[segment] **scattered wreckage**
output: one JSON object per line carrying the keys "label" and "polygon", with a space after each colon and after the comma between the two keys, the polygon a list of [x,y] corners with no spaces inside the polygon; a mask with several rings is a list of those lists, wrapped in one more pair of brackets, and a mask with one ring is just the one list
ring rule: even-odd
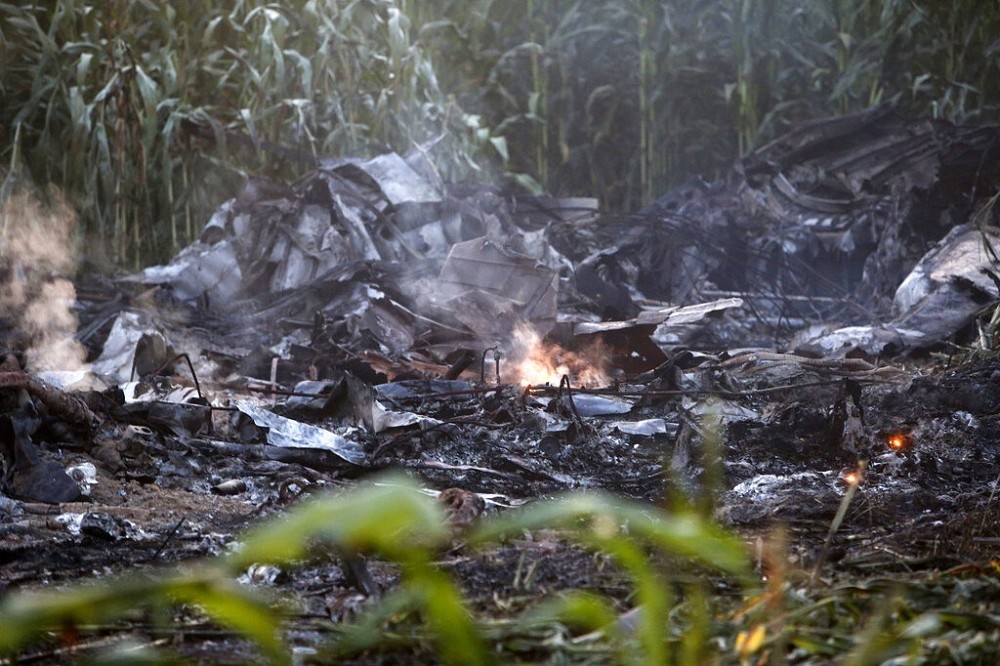
{"label": "scattered wreckage", "polygon": [[[987,519],[1000,471],[1000,398],[996,306],[1000,298],[996,194],[1000,189],[1000,128],[963,128],[875,109],[857,115],[808,123],[755,152],[714,183],[693,180],[634,216],[605,216],[594,200],[511,195],[490,186],[442,183],[423,155],[328,160],[290,187],[253,178],[208,221],[199,239],[166,264],[111,282],[92,276],[77,283],[78,340],[90,351],[87,366],[41,373],[22,370],[23,355],[11,349],[0,375],[0,432],[4,463],[0,578],[12,585],[39,580],[31,559],[58,561],[61,544],[82,539],[101,544],[68,567],[95,568],[111,544],[130,543],[130,563],[217,551],[239,526],[317,486],[333,487],[385,467],[405,467],[439,490],[460,488],[485,500],[472,513],[512,506],[562,489],[596,487],[652,501],[714,492],[718,518],[752,533],[779,519],[802,536],[800,557],[808,561],[849,484],[861,484],[862,508],[847,522],[853,563],[908,557],[970,558],[985,556],[1000,538],[1000,522]],[[919,370],[890,363],[901,355],[958,348],[984,352],[955,370]],[[721,454],[721,474],[711,474],[714,451]]]}

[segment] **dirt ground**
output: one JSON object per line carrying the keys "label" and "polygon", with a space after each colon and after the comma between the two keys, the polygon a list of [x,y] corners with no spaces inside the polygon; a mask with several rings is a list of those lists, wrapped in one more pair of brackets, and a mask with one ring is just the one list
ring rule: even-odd
{"label": "dirt ground", "polygon": [[[770,557],[813,588],[906,582],[936,572],[995,571],[1000,551],[1000,331],[997,226],[997,128],[967,128],[900,116],[887,106],[851,116],[812,121],[745,158],[713,183],[695,179],[634,215],[600,215],[597,200],[512,194],[488,185],[447,184],[417,156],[337,161],[275,191],[256,178],[218,208],[197,239],[166,264],[112,280],[84,266],[72,285],[45,264],[15,256],[0,277],[24,279],[22,290],[64,327],[44,342],[73,342],[90,369],[109,383],[76,393],[54,387],[80,375],[25,373],[27,348],[40,346],[18,310],[0,314],[0,426],[4,471],[0,509],[0,594],[42,589],[211,558],[239,546],[241,534],[319,491],[348,491],[389,470],[405,473],[464,525],[569,491],[594,489],[652,506],[696,505],[742,538],[763,582]],[[633,588],[610,559],[554,534],[538,534],[478,552],[456,546],[440,556],[440,566],[454,575],[478,616],[504,621],[561,589],[602,592],[625,615],[636,605]],[[374,559],[360,578],[356,563],[331,554],[290,571],[251,566],[239,581],[290,600],[288,643],[305,650],[398,582],[399,570]],[[182,609],[171,627],[140,620],[100,629],[70,656],[56,644],[31,649],[23,661],[84,659],[117,640],[165,647],[198,663],[253,661],[251,646]],[[360,663],[427,663],[434,655],[415,652],[409,647],[361,657]],[[551,636],[505,643],[524,662],[546,660],[538,650]],[[996,584],[971,594],[978,605],[1000,603]]]}
{"label": "dirt ground", "polygon": [[[238,440],[231,404],[239,395],[231,389],[216,392],[213,437],[182,437],[124,425],[108,417],[92,440],[44,441],[41,455],[68,468],[92,465],[96,473],[85,501],[56,505],[24,502],[0,515],[0,578],[6,591],[39,589],[221,554],[250,526],[284,511],[301,497],[322,489],[348,489],[385,469],[403,469],[430,490],[461,488],[484,497],[487,515],[571,489],[598,488],[622,497],[660,504],[712,495],[717,518],[744,536],[751,552],[780,525],[788,531],[788,565],[809,572],[821,558],[821,574],[828,578],[908,574],[995,561],[1000,543],[1000,513],[995,496],[1000,478],[1000,363],[996,358],[971,359],[949,368],[938,362],[870,365],[751,353],[710,355],[665,379],[652,373],[599,392],[629,399],[628,415],[578,416],[552,386],[526,390],[510,385],[437,395],[420,392],[394,400],[398,409],[439,419],[435,426],[394,428],[375,435],[357,428],[347,395],[328,401],[321,413],[286,410],[298,418],[359,438],[369,459],[360,468],[325,469],[323,464],[269,460],[251,447],[236,455],[219,446],[221,440]],[[440,565],[455,575],[473,607],[497,617],[511,616],[555,591],[580,588],[606,593],[627,611],[631,588],[609,560],[551,534],[521,540],[484,552],[464,552],[460,546],[442,557]],[[244,581],[292,598],[299,614],[291,621],[290,643],[307,645],[365,602],[335,557],[288,572],[248,570]],[[165,641],[176,653],[200,662],[238,662],[253,658],[252,647],[224,631],[195,622],[181,633],[159,636],[123,626],[118,633]],[[852,478],[858,472],[857,493],[827,551],[823,545]],[[719,482],[705,463],[706,442],[715,433],[722,433]],[[369,568],[378,589],[391,589],[399,573],[391,566],[372,561]],[[649,434],[626,434],[627,424],[662,418],[664,426]],[[57,661],[63,656],[46,648],[22,656],[29,661]],[[282,397],[254,394],[256,399],[281,411]],[[421,661],[429,655],[385,657]]]}

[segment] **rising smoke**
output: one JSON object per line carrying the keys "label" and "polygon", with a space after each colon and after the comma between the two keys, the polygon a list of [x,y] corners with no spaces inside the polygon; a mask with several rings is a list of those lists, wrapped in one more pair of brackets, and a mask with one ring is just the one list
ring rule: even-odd
{"label": "rising smoke", "polygon": [[6,329],[2,343],[24,351],[28,371],[75,370],[84,365],[86,354],[84,348],[73,337],[77,330],[78,320],[73,310],[76,296],[74,286],[68,277],[76,269],[75,250],[76,216],[70,207],[57,195],[50,196],[50,203],[43,204],[29,194],[19,191],[0,203],[0,330]]}

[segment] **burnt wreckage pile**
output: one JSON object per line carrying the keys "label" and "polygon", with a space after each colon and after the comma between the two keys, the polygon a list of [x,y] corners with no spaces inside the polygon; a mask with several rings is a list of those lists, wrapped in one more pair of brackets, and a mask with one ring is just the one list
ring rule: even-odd
{"label": "burnt wreckage pile", "polygon": [[882,551],[923,553],[930,533],[957,536],[942,556],[974,556],[1000,537],[1000,522],[985,520],[1000,468],[1000,362],[988,354],[947,374],[909,370],[884,362],[896,355],[978,341],[984,352],[995,350],[997,323],[977,319],[1000,300],[995,250],[1000,184],[1000,128],[959,128],[878,108],[857,115],[809,122],[752,154],[715,182],[692,181],[634,216],[601,216],[594,200],[512,195],[479,184],[442,184],[422,154],[328,161],[290,187],[255,178],[214,214],[198,240],[168,263],[115,282],[78,283],[79,338],[91,353],[86,371],[26,374],[11,353],[0,375],[4,472],[0,525],[7,535],[0,573],[6,580],[33,580],[27,553],[87,537],[109,544],[134,543],[136,560],[211,551],[255,508],[281,506],[310,486],[330,486],[390,466],[412,469],[436,489],[461,487],[472,509],[512,506],[561,489],[593,487],[655,501],[669,488],[694,496],[704,491],[706,442],[721,436],[723,479],[717,504],[720,519],[752,529],[779,517],[806,534],[828,524],[860,459],[866,461],[864,540],[854,540],[853,558],[877,558]]}

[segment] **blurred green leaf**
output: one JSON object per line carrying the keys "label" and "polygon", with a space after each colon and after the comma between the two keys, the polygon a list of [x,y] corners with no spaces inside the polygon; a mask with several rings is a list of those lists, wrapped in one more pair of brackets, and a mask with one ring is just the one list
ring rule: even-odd
{"label": "blurred green leaf", "polygon": [[252,591],[220,576],[204,580],[192,580],[183,578],[165,586],[164,593],[171,598],[197,606],[215,621],[238,632],[257,643],[272,663],[290,663],[290,652],[279,634],[280,624],[277,614],[265,601],[259,591]]}
{"label": "blurred green leaf", "polygon": [[226,558],[232,571],[241,571],[253,563],[289,562],[303,558],[314,540],[351,552],[376,553],[398,561],[406,561],[442,544],[449,538],[442,511],[436,502],[417,490],[411,482],[402,477],[388,477],[378,485],[365,487],[345,494],[319,497],[308,501],[285,519],[264,525],[247,535],[239,550]]}
{"label": "blurred green leaf", "polygon": [[578,632],[608,631],[617,632],[617,616],[607,598],[582,590],[573,590],[540,603],[525,616],[525,623],[544,623],[559,622]]}
{"label": "blurred green leaf", "polygon": [[452,580],[431,568],[424,568],[414,574],[414,585],[421,595],[429,626],[436,638],[439,655],[443,662],[458,665],[477,665],[494,663],[479,633]]}
{"label": "blurred green leaf", "polygon": [[708,520],[696,514],[669,514],[657,508],[625,502],[600,493],[588,493],[571,494],[555,500],[535,503],[518,512],[510,512],[486,523],[469,535],[468,544],[473,545],[494,541],[527,530],[558,527],[586,536],[590,534],[603,538],[613,536],[626,526],[630,535],[641,538],[669,553],[685,556],[733,574],[746,574],[749,570],[747,551],[741,540],[717,527]]}

